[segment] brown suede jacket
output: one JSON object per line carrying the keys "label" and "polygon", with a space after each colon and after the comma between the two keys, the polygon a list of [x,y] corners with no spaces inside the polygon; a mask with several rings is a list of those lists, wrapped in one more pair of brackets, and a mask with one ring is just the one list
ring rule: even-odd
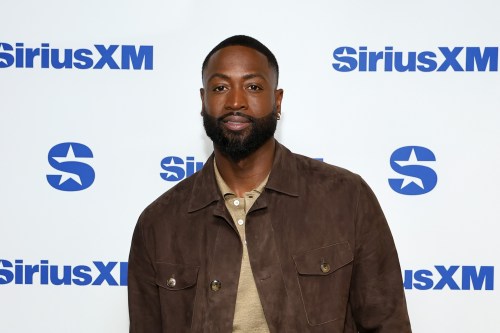
{"label": "brown suede jacket", "polygon": [[[246,229],[247,244],[253,273],[270,332],[389,333],[407,333],[411,331],[396,248],[386,220],[374,194],[359,176],[346,170],[293,153],[277,142],[274,164],[266,188],[248,213]],[[134,232],[130,254],[128,282],[130,325],[130,333],[231,332],[242,256],[242,244],[236,228],[226,208],[215,180],[212,155],[201,170],[172,188],[147,207],[140,217]]]}

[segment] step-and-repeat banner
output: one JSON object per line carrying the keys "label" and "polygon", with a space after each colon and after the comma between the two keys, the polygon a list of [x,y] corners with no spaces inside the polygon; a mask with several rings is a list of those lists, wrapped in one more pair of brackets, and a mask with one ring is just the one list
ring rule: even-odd
{"label": "step-and-repeat banner", "polygon": [[477,333],[498,331],[500,302],[498,287],[500,215],[499,204],[500,137],[499,8],[498,1],[317,1],[300,3],[291,1],[103,1],[70,2],[59,0],[6,2],[2,5],[0,25],[0,332],[101,333],[128,331],[127,288],[127,259],[133,228],[142,209],[159,195],[201,168],[212,149],[205,135],[200,114],[201,62],[213,46],[230,35],[245,34],[258,38],[276,54],[281,72],[279,87],[284,89],[283,113],[277,134],[278,140],[296,152],[347,168],[362,175],[375,191],[383,207],[398,246],[411,320],[415,333]]}

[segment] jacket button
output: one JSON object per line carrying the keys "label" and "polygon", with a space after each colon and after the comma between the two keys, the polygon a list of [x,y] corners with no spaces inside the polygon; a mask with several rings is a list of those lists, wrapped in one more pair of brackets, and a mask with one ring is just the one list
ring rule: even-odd
{"label": "jacket button", "polygon": [[327,263],[322,263],[320,267],[322,272],[324,273],[328,273],[330,270],[330,265]]}
{"label": "jacket button", "polygon": [[210,284],[210,287],[212,291],[219,291],[221,288],[221,282],[217,280],[213,280]]}
{"label": "jacket button", "polygon": [[175,287],[176,284],[176,280],[172,277],[170,278],[169,278],[167,282],[167,286],[171,288]]}

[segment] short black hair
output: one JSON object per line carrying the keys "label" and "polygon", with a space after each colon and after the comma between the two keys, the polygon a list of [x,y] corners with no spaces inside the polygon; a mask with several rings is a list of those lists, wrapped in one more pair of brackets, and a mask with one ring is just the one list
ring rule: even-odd
{"label": "short black hair", "polygon": [[212,55],[221,49],[231,46],[242,46],[254,49],[266,57],[270,66],[274,71],[276,75],[276,83],[278,82],[279,72],[279,68],[278,63],[273,53],[263,44],[255,38],[244,35],[235,35],[224,40],[214,47],[208,54],[205,58],[202,65],[202,76],[203,78],[203,73]]}

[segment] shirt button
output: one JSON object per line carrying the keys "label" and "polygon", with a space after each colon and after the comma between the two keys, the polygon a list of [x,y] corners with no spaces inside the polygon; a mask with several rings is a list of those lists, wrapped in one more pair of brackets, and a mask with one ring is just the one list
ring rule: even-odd
{"label": "shirt button", "polygon": [[172,276],[169,280],[168,278],[167,285],[167,286],[171,288],[175,287],[176,283],[176,281]]}
{"label": "shirt button", "polygon": [[235,206],[239,206],[240,203],[239,200],[234,200],[234,202],[233,202]]}
{"label": "shirt button", "polygon": [[210,284],[210,287],[212,291],[219,291],[221,288],[221,282],[217,280],[213,280]]}
{"label": "shirt button", "polygon": [[330,270],[330,265],[327,263],[322,263],[320,267],[322,272],[324,273],[328,273]]}
{"label": "shirt button", "polygon": [[242,219],[240,219],[236,222],[240,225],[243,225],[244,224],[244,220]]}

